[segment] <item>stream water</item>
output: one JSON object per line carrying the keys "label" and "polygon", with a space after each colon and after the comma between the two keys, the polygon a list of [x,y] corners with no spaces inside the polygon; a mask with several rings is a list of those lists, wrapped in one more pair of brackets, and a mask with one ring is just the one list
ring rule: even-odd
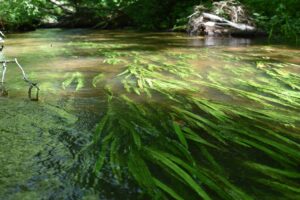
{"label": "stream water", "polygon": [[[17,57],[30,79],[39,83],[40,90],[40,101],[32,102],[27,99],[28,85],[22,80],[21,73],[15,65],[9,63],[5,85],[8,90],[8,97],[0,97],[0,199],[134,199],[152,199],[150,187],[142,179],[147,177],[136,172],[132,163],[136,163],[136,168],[143,169],[146,162],[152,175],[163,182],[185,199],[206,198],[194,184],[199,183],[213,199],[297,199],[300,195],[299,187],[300,91],[300,48],[281,44],[272,45],[265,42],[246,39],[222,38],[190,38],[183,34],[173,33],[148,33],[128,31],[101,31],[81,29],[64,30],[58,29],[42,29],[32,32],[8,35],[4,52],[6,58]],[[164,172],[159,170],[168,168],[164,159],[160,157],[152,158],[149,152],[155,153],[150,147],[167,152],[173,152],[174,148],[183,149],[188,146],[189,151],[175,154],[197,171],[203,168],[216,172],[215,181],[225,191],[224,195],[211,184],[204,181],[197,174],[172,157],[165,154],[174,165],[182,167],[195,182],[185,177],[173,168]],[[101,154],[102,138],[112,133],[116,133],[115,146],[120,143],[116,155],[125,156],[118,163],[108,164],[113,155]],[[170,199],[176,195],[154,181],[163,194],[156,189],[158,199]],[[113,125],[96,126],[109,112],[108,117]],[[203,137],[193,136],[189,129],[203,131]],[[105,155],[108,157],[102,168],[94,168]],[[95,132],[99,131],[104,133],[95,142]],[[169,131],[174,127],[173,133],[168,133],[164,136],[160,132]],[[168,149],[167,144],[175,141],[174,147]],[[116,178],[119,170],[122,174],[122,180]],[[126,153],[137,148],[140,153]],[[211,171],[207,171],[206,176],[212,178]],[[96,146],[89,149],[93,140]],[[218,177],[225,177],[230,183]],[[186,138],[182,137],[182,131],[186,134]],[[189,155],[194,158],[189,161]],[[253,179],[261,180],[256,183]],[[237,191],[236,186],[242,189]]]}

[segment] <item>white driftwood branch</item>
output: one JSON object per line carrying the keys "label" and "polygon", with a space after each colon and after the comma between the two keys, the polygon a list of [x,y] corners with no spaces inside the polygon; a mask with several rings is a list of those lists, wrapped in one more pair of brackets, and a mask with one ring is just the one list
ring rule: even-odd
{"label": "white driftwood branch", "polygon": [[66,12],[69,13],[73,13],[75,12],[74,8],[71,7],[71,5],[64,3],[61,2],[57,0],[49,0],[51,3],[60,8]]}
{"label": "white driftwood branch", "polygon": [[[3,34],[4,33],[0,31],[0,34],[4,39],[5,35]],[[1,37],[0,36],[0,38],[1,38]]]}
{"label": "white driftwood branch", "polygon": [[[236,23],[233,22],[225,19],[226,18],[219,17],[219,16],[208,13],[202,13],[203,17],[209,19],[213,21],[220,22],[224,23],[221,25],[227,25],[240,30],[245,31],[251,31],[255,30],[255,27],[244,24]],[[217,24],[220,25],[222,24]]]}

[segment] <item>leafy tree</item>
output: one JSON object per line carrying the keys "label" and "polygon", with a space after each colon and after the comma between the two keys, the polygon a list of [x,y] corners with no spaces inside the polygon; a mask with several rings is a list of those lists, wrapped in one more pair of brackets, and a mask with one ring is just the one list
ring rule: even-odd
{"label": "leafy tree", "polygon": [[[192,9],[195,5],[204,4],[209,6],[214,1],[210,0],[173,0],[75,0],[0,0],[0,26],[3,28],[27,30],[35,27],[47,20],[49,17],[57,20],[59,25],[65,27],[76,27],[121,28],[125,26],[132,26],[141,29],[169,29],[175,26],[180,26],[186,24],[188,16],[192,13]],[[259,26],[269,32],[271,36],[278,35],[293,38],[297,38],[300,33],[300,5],[299,0],[274,0],[270,1],[260,0],[239,0],[251,11]]]}
{"label": "leafy tree", "polygon": [[5,27],[17,29],[22,29],[27,30],[32,28],[36,25],[37,25],[43,15],[43,10],[41,9],[45,4],[46,0],[14,0],[8,1],[4,0],[0,0],[0,26]]}

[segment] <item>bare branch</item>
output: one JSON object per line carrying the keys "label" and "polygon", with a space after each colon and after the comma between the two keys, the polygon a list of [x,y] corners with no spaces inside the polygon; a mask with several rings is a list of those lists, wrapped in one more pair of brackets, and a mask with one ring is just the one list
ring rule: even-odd
{"label": "bare branch", "polygon": [[73,9],[72,6],[69,4],[63,3],[59,1],[55,0],[49,0],[51,3],[65,11],[65,12],[70,13],[74,13],[75,11],[74,7]]}

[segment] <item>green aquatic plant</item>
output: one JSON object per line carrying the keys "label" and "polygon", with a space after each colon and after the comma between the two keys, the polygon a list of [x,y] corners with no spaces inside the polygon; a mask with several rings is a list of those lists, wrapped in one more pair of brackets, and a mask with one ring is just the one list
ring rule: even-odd
{"label": "green aquatic plant", "polygon": [[68,73],[65,75],[66,79],[67,80],[63,81],[62,85],[63,89],[65,89],[70,86],[73,85],[75,86],[76,84],[75,90],[77,91],[84,87],[84,79],[83,74],[79,72],[74,72],[76,73]]}
{"label": "green aquatic plant", "polygon": [[[156,105],[149,104],[145,105],[137,103],[132,99],[123,95],[119,97],[113,96],[108,96],[108,109],[106,114],[98,125],[94,139],[94,144],[101,146],[101,152],[94,169],[96,173],[100,171],[106,161],[109,164],[115,176],[120,180],[122,180],[123,169],[127,168],[130,173],[141,187],[150,194],[157,198],[167,198],[166,194],[176,199],[185,199],[187,194],[183,191],[174,193],[181,187],[195,192],[194,197],[200,196],[204,199],[212,199],[204,188],[211,188],[218,195],[231,200],[235,195],[240,198],[247,199],[252,199],[223,177],[222,174],[218,175],[208,166],[202,166],[205,162],[201,164],[194,158],[189,150],[188,144],[193,145],[193,143],[199,146],[213,166],[217,168],[221,168],[217,163],[209,152],[212,149],[220,149],[217,146],[211,143],[187,127],[182,127],[172,115],[168,116]],[[166,185],[170,180],[180,187],[173,188]],[[156,117],[166,119],[160,123],[155,120],[150,120]],[[226,194],[225,189],[231,190],[232,194]],[[163,171],[163,174],[156,174],[155,171]]]}
{"label": "green aquatic plant", "polygon": [[98,82],[99,84],[102,80],[103,82],[103,80],[105,76],[103,73],[101,73],[99,74],[93,78],[92,83],[93,87],[95,87],[96,89]]}
{"label": "green aquatic plant", "polygon": [[259,61],[261,62],[257,62],[257,68],[261,70],[269,76],[290,87],[295,90],[299,91],[300,89],[299,82],[300,78],[299,74],[291,72],[284,68],[293,67],[294,67],[298,68],[299,66],[291,64],[277,63],[265,62]]}
{"label": "green aquatic plant", "polygon": [[[204,76],[199,74],[192,68],[187,60],[194,57],[182,56],[177,60],[162,59],[161,63],[154,57],[131,53],[126,55],[133,60],[115,78],[115,82],[106,87],[107,95],[107,110],[98,125],[94,136],[93,149],[101,149],[93,171],[98,175],[104,166],[109,166],[116,179],[121,183],[125,176],[129,174],[143,190],[147,194],[155,199],[216,199],[256,199],[256,190],[259,194],[263,193],[261,187],[266,186],[277,193],[287,198],[299,195],[297,170],[300,160],[300,138],[296,133],[300,131],[298,124],[300,120],[298,113],[299,109],[299,95],[296,87],[286,88],[288,79],[285,73],[277,73],[276,77],[267,73],[258,66],[248,65],[241,67],[227,67],[226,74],[233,74],[230,80],[222,78],[223,68],[214,67]],[[221,95],[253,103],[249,104],[234,105],[229,102],[218,101],[202,96],[201,91],[205,88],[215,89]],[[256,79],[246,80],[240,79],[241,74],[256,74]],[[288,71],[288,76],[294,77],[293,82],[295,86],[300,84],[297,74]],[[116,90],[118,83],[122,84],[125,91]],[[243,179],[247,186],[238,184],[238,179]],[[284,64],[281,69],[285,67],[299,67],[291,64]],[[239,168],[246,172],[237,173]],[[260,174],[268,176],[263,179]],[[254,175],[249,177],[248,172]],[[179,56],[172,54],[167,56]],[[93,80],[99,80],[98,76]],[[273,65],[267,63],[263,65]]]}
{"label": "green aquatic plant", "polygon": [[124,60],[115,58],[108,58],[104,60],[103,63],[111,64],[112,65],[119,64],[123,62],[124,62]]}

